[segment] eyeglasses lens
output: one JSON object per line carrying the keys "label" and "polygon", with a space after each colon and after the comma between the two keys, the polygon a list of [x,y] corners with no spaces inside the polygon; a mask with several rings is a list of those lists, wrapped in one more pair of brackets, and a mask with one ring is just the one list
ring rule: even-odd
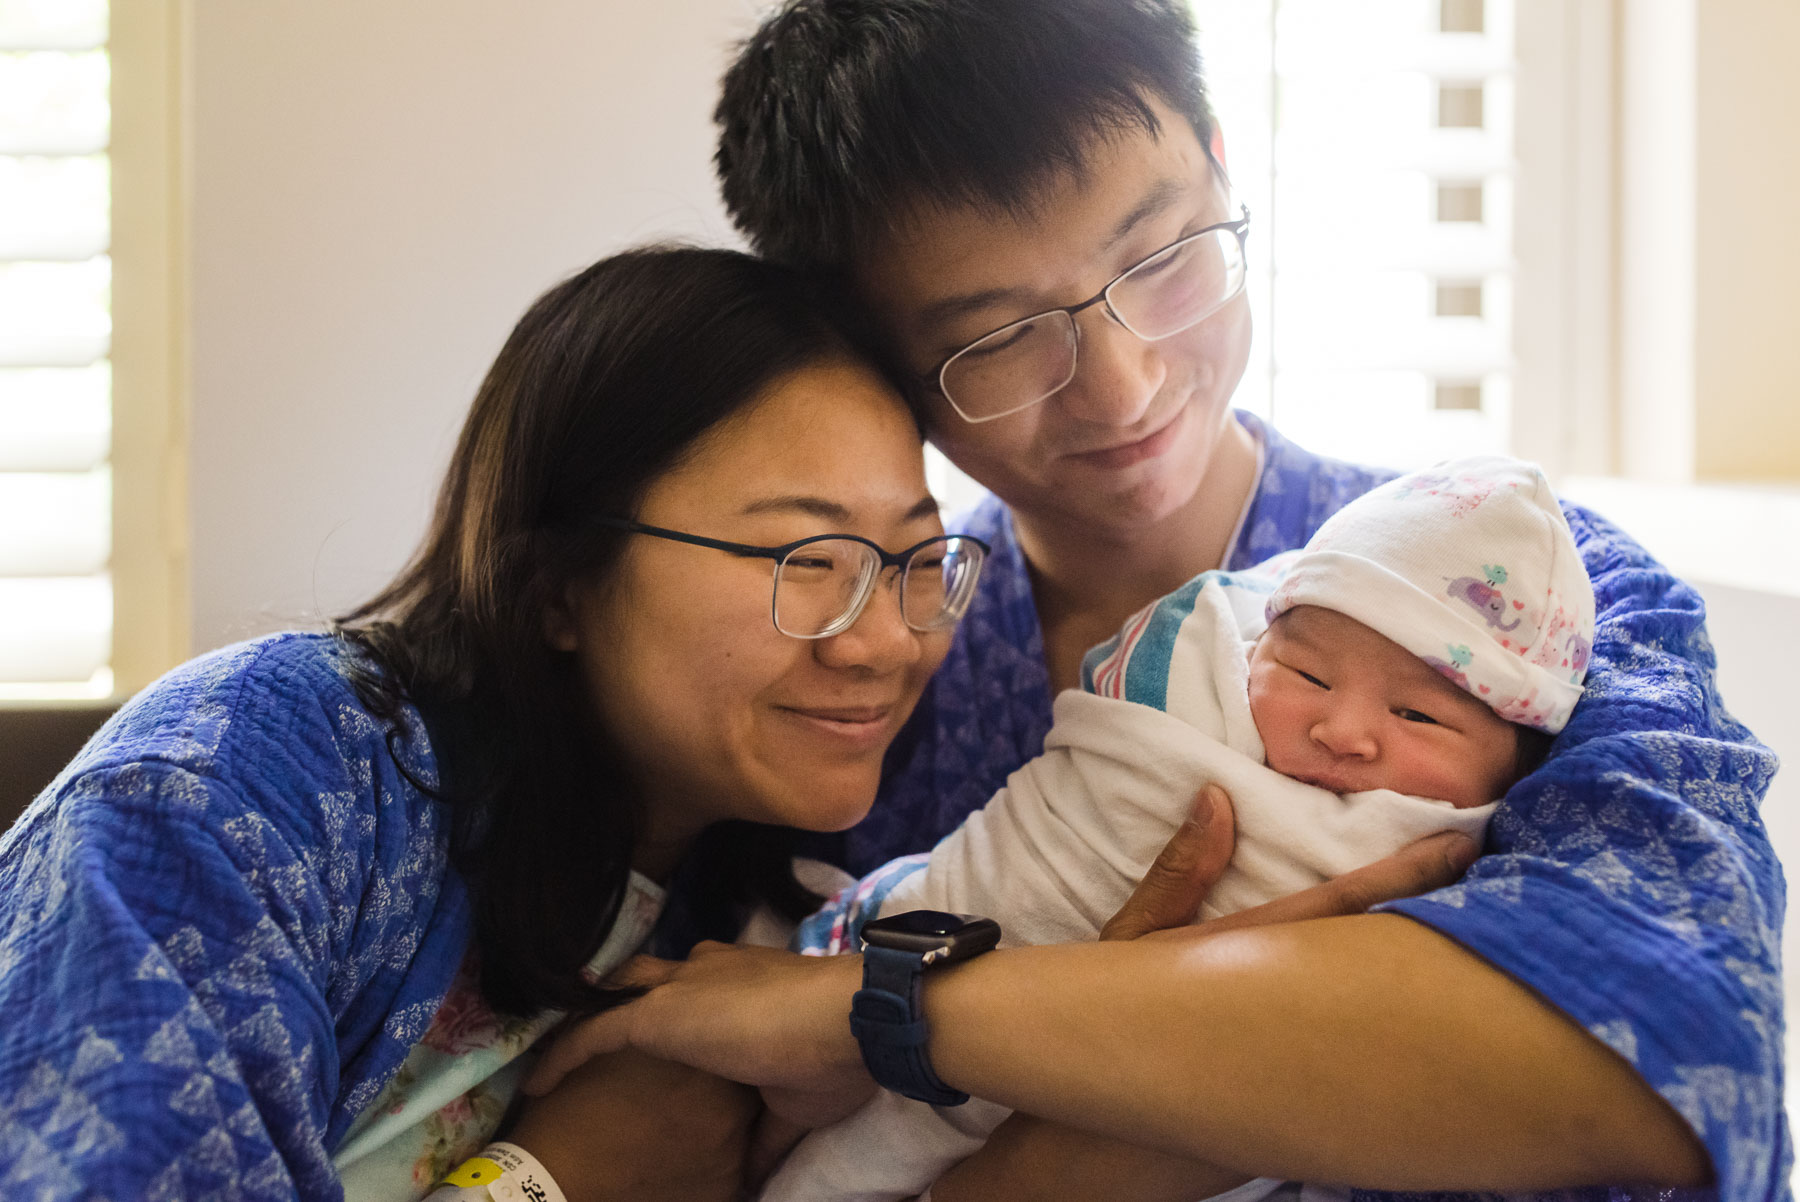
{"label": "eyeglasses lens", "polygon": [[[874,548],[848,539],[819,539],[791,552],[775,569],[774,620],[779,631],[798,638],[818,638],[838,634],[849,628],[860,615],[881,564]],[[916,550],[905,566],[899,589],[903,618],[914,630],[929,631],[953,626],[967,607],[983,559],[980,545],[952,535],[932,542]]]}
{"label": "eyeglasses lens", "polygon": [[[1076,370],[1077,346],[1074,318],[1065,311],[1056,311],[1031,317],[990,334],[949,359],[940,374],[939,386],[958,411],[969,420],[984,421],[1024,409],[1061,389],[1072,380]],[[1106,301],[1123,324],[1138,337],[1152,341],[1183,332],[1218,310],[1242,290],[1245,277],[1243,250],[1236,232],[1219,228],[1182,241],[1138,265],[1111,285]]]}
{"label": "eyeglasses lens", "polygon": [[797,638],[815,638],[841,631],[860,604],[879,562],[872,549],[853,540],[821,539],[806,544],[789,553],[776,567],[773,617],[778,630]]}
{"label": "eyeglasses lens", "polygon": [[979,544],[952,535],[917,550],[908,563],[901,587],[903,616],[910,627],[921,631],[937,630],[955,625],[966,609],[981,565],[983,553]]}
{"label": "eyeglasses lens", "polygon": [[1184,331],[1213,313],[1241,289],[1244,279],[1244,263],[1241,245],[1233,232],[1218,229],[1180,243],[1144,262],[1114,283],[1107,299],[1124,324],[1142,339],[1153,341]]}

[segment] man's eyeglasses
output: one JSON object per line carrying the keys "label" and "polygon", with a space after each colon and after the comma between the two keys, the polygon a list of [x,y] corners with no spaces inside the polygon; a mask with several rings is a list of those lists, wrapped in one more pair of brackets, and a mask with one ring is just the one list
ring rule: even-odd
{"label": "man's eyeglasses", "polygon": [[1079,337],[1074,315],[1099,303],[1113,320],[1144,341],[1157,341],[1185,331],[1216,312],[1243,290],[1245,279],[1245,244],[1251,219],[1247,207],[1240,205],[1241,219],[1209,226],[1170,244],[1118,275],[1096,294],[1083,302],[1023,318],[993,331],[951,355],[926,375],[963,419],[972,423],[989,421],[1033,406],[1066,386],[1075,376]]}
{"label": "man's eyeglasses", "polygon": [[968,609],[989,547],[982,540],[962,534],[932,537],[899,552],[889,552],[868,539],[848,534],[820,535],[777,546],[758,546],[719,540],[617,518],[603,518],[599,524],[632,533],[721,550],[740,557],[769,558],[775,562],[771,613],[777,631],[795,638],[818,639],[842,633],[855,623],[873,592],[878,578],[887,567],[898,568],[899,603],[904,622],[916,632],[932,632],[953,627]]}

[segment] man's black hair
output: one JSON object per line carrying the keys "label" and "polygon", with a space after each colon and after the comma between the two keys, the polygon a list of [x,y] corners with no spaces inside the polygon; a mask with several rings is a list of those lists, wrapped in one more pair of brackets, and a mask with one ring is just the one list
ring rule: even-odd
{"label": "man's black hair", "polygon": [[972,207],[1026,214],[1046,183],[1065,172],[1079,172],[1095,138],[1132,130],[1160,131],[1147,98],[1156,97],[1189,121],[1203,148],[1210,146],[1212,131],[1191,18],[1184,0],[789,0],[744,43],[726,75],[715,117],[721,131],[716,159],[724,200],[735,221],[761,255],[810,271],[843,275],[859,250],[917,204]]}

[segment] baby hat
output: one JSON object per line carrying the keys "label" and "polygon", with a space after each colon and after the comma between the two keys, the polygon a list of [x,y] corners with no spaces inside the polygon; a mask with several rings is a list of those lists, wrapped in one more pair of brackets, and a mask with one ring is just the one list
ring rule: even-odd
{"label": "baby hat", "polygon": [[1489,706],[1503,719],[1555,734],[1563,729],[1580,694],[1595,632],[1595,600],[1565,517],[1538,466],[1495,455],[1452,460],[1390,481],[1344,507],[1318,530],[1267,601],[1268,620],[1297,605],[1314,605],[1340,612],[1404,647]]}

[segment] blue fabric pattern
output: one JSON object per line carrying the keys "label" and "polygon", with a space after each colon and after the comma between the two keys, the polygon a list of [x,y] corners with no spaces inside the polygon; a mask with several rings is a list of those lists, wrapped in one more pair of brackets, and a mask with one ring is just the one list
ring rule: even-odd
{"label": "blue fabric pattern", "polygon": [[[1597,593],[1599,622],[1585,697],[1542,768],[1512,789],[1491,823],[1485,855],[1459,886],[1388,906],[1452,937],[1535,990],[1628,1060],[1700,1134],[1714,1162],[1717,1185],[1696,1191],[1579,1190],[1555,1196],[1573,1199],[1670,1197],[1788,1199],[1792,1152],[1783,1106],[1783,1023],[1779,949],[1786,888],[1758,811],[1777,762],[1722,706],[1700,598],[1613,526],[1576,506],[1563,506]],[[1052,703],[1030,583],[1007,510],[990,496],[958,528],[994,546],[971,613],[889,760],[882,794],[868,819],[845,834],[838,861],[859,877],[895,857],[929,848],[986,800],[1014,769],[1041,750]],[[1332,512],[1394,474],[1314,456],[1242,412],[1237,415],[1264,447],[1264,470],[1226,567],[1236,571],[1303,544]],[[1396,1196],[1358,1190],[1360,1200]]]}
{"label": "blue fabric pattern", "polygon": [[449,864],[443,808],[411,782],[434,786],[437,771],[421,722],[409,711],[396,755],[341,673],[342,645],[323,635],[282,635],[225,649],[181,667],[122,708],[0,842],[0,1197],[45,1199],[341,1198],[329,1152],[428,1027],[470,938],[466,896]]}

